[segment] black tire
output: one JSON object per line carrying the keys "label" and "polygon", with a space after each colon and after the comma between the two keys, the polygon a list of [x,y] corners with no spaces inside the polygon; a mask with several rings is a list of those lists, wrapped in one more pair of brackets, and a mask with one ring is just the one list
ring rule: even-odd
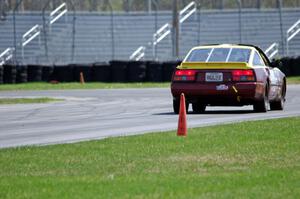
{"label": "black tire", "polygon": [[300,56],[299,56],[295,59],[295,63],[296,67],[294,69],[294,74],[293,75],[299,76],[300,74],[300,66],[299,68],[300,64]]}
{"label": "black tire", "polygon": [[128,62],[126,61],[119,61],[113,60],[115,61],[111,61],[110,63],[112,71],[112,82],[127,82],[127,68]]}
{"label": "black tire", "polygon": [[[277,64],[276,61],[274,62],[277,66],[278,64],[278,67],[286,76],[290,76],[292,74],[291,71],[291,62],[289,57],[282,57],[284,58],[280,58],[282,59],[277,61],[278,62]],[[279,62],[283,63],[279,66]]]}
{"label": "black tire", "polygon": [[270,109],[273,110],[283,110],[284,108],[285,98],[286,90],[286,86],[284,82],[284,85],[282,87],[282,92],[279,100],[277,101],[270,102]]}
{"label": "black tire", "polygon": [[52,80],[54,68],[53,66],[43,66],[42,69],[42,81],[43,81],[47,82]]}
{"label": "black tire", "polygon": [[166,82],[170,82],[172,78],[173,73],[177,66],[180,65],[181,61],[171,61],[167,62],[164,62],[162,66],[163,70],[163,81]]}
{"label": "black tire", "polygon": [[92,65],[90,64],[77,64],[73,65],[70,66],[73,66],[73,76],[75,81],[78,82],[80,81],[80,73],[82,72],[84,79],[85,82],[91,82],[92,78]]}
{"label": "black tire", "polygon": [[147,81],[150,82],[162,82],[163,80],[163,72],[162,63],[160,62],[149,62],[147,66]]}
{"label": "black tire", "polygon": [[4,66],[0,65],[0,84],[3,84],[3,67]]}
{"label": "black tire", "polygon": [[16,65],[12,65],[6,64],[8,65],[3,65],[3,82],[6,83],[16,83],[16,73],[17,75]]}
{"label": "black tire", "polygon": [[[180,104],[180,100],[178,99],[173,99],[173,110],[175,114],[179,114]],[[186,111],[188,114],[189,104],[186,100]]]}
{"label": "black tire", "polygon": [[104,63],[95,63],[92,68],[92,81],[99,82],[111,82],[112,80],[112,72],[111,67],[108,63],[102,62]]}
{"label": "black tire", "polygon": [[263,100],[255,102],[253,105],[254,111],[257,112],[267,112],[269,107],[268,92],[269,94],[268,86],[266,86],[263,98]]}
{"label": "black tire", "polygon": [[73,68],[74,68],[73,65],[58,65],[54,66],[53,72],[51,76],[51,80],[53,80],[61,82],[72,82],[74,81]]}
{"label": "black tire", "polygon": [[16,82],[19,83],[26,83],[27,81],[27,76],[28,78],[27,71],[27,66],[25,65],[21,65],[17,66],[17,71]]}
{"label": "black tire", "polygon": [[192,103],[192,108],[194,113],[204,113],[206,108],[206,105],[201,103]]}
{"label": "black tire", "polygon": [[27,69],[28,81],[29,82],[37,82],[42,81],[42,66],[40,65],[28,65]]}
{"label": "black tire", "polygon": [[144,82],[146,79],[146,62],[140,61],[132,61],[128,63],[127,70],[127,78],[129,82]]}

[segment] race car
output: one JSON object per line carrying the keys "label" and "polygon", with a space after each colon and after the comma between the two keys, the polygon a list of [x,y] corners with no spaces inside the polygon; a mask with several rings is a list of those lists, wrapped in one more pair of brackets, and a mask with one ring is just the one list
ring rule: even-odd
{"label": "race car", "polygon": [[274,110],[283,110],[286,96],[286,76],[277,68],[272,66],[268,58],[260,48],[254,45],[230,44],[215,44],[196,47],[192,48],[183,61],[175,70],[172,77],[171,87],[171,91],[173,98],[173,107],[174,113],[178,114],[179,110],[181,93],[185,94],[186,102],[187,111],[190,103],[192,105],[193,112],[198,113],[204,112],[207,106],[236,106],[253,105],[254,112],[267,112],[269,109]]}

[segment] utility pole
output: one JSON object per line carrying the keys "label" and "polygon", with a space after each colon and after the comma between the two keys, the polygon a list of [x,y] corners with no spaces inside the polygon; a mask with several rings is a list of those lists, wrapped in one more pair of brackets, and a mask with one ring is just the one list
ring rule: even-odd
{"label": "utility pole", "polygon": [[179,30],[178,7],[178,0],[173,0],[173,18],[172,35],[173,51],[173,58],[179,59]]}
{"label": "utility pole", "polygon": [[242,7],[242,4],[241,0],[236,0],[238,7],[238,11],[239,17],[238,15],[239,30],[239,42],[241,45],[242,41],[242,18],[241,13],[242,15],[242,9],[241,11]]}
{"label": "utility pole", "polygon": [[147,0],[149,1],[146,0],[145,3],[148,3],[148,7],[147,5],[148,9],[148,10],[149,15],[152,11],[152,0]]}
{"label": "utility pole", "polygon": [[285,52],[284,43],[285,38],[284,35],[283,25],[282,10],[282,2],[284,1],[280,0],[277,0],[277,6],[279,14],[279,21],[280,25],[281,39],[282,53],[283,57],[284,55],[288,55],[288,52]]}

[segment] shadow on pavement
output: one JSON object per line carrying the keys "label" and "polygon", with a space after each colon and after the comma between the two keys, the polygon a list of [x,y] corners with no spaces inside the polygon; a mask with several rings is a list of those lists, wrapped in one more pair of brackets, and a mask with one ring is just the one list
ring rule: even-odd
{"label": "shadow on pavement", "polygon": [[[252,110],[209,110],[202,113],[195,113],[191,111],[188,112],[189,115],[212,115],[229,114],[245,114],[256,113]],[[167,112],[163,113],[156,113],[152,115],[178,115],[173,112]]]}

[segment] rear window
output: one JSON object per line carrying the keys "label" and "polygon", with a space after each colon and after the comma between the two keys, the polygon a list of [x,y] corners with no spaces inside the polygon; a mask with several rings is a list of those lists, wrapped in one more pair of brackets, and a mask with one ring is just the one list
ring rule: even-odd
{"label": "rear window", "polygon": [[203,49],[195,49],[186,57],[185,61],[188,62],[249,62],[250,55],[251,51],[251,49],[236,48],[207,48]]}
{"label": "rear window", "polygon": [[212,49],[195,49],[197,50],[193,50],[190,54],[187,61],[192,62],[205,62],[207,59]]}

